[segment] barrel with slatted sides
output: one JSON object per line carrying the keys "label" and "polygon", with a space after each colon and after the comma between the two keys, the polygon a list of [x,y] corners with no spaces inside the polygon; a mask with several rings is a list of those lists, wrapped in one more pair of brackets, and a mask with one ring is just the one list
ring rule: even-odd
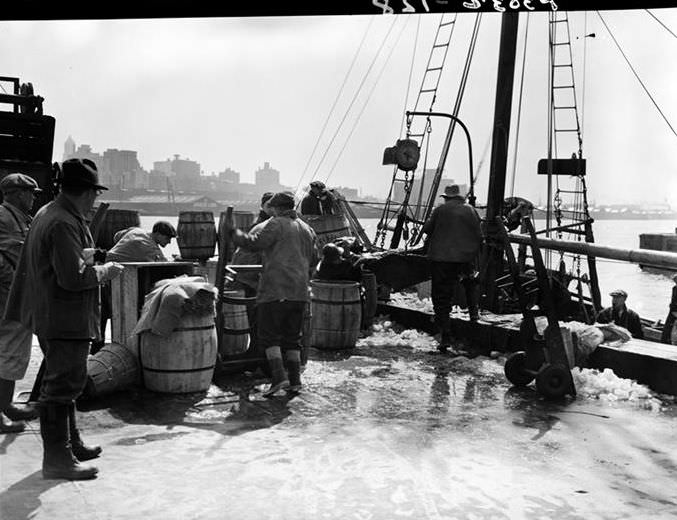
{"label": "barrel with slatted sides", "polygon": [[210,211],[180,211],[176,238],[182,260],[192,260],[205,261],[214,256],[216,243],[216,230],[213,213]]}
{"label": "barrel with slatted sides", "polygon": [[200,315],[192,314],[184,314],[168,338],[148,332],[142,332],[140,340],[140,357],[145,387],[156,392],[171,393],[186,393],[207,390],[211,383],[217,357],[217,340],[215,323],[213,314]]}
{"label": "barrel with slatted sides", "polygon": [[251,331],[244,296],[244,290],[223,290],[222,305],[223,327],[220,332],[222,340],[219,353],[224,357],[246,352],[249,347]]}
{"label": "barrel with slatted sides", "polygon": [[310,331],[309,346],[319,349],[336,350],[353,348],[357,341],[360,329],[362,315],[359,283],[348,281],[335,281],[313,280],[309,283],[311,288]]}

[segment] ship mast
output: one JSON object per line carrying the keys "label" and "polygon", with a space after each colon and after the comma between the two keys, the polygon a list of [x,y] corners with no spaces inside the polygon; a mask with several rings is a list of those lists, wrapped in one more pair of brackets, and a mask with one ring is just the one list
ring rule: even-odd
{"label": "ship mast", "polygon": [[505,191],[509,136],[517,44],[519,12],[504,12],[502,16],[494,119],[492,139],[492,146],[486,216],[486,227],[487,249],[482,255],[481,268],[481,286],[484,297],[483,308],[495,311],[498,294],[495,281],[502,273],[503,257],[503,248],[497,245],[496,217],[501,215]]}

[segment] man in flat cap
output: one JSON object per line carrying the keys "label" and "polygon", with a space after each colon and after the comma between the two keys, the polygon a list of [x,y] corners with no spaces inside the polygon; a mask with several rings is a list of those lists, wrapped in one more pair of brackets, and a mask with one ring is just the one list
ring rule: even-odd
{"label": "man in flat cap", "polygon": [[441,196],[446,202],[435,208],[422,228],[422,233],[426,234],[427,256],[430,261],[432,278],[431,283],[431,293],[436,323],[440,332],[439,351],[446,352],[451,345],[451,321],[450,316],[454,286],[458,281],[464,286],[470,321],[479,320],[478,289],[474,264],[482,243],[482,236],[479,217],[474,207],[465,202],[458,185],[453,184],[445,187],[445,191]]}
{"label": "man in flat cap", "polygon": [[604,309],[598,314],[596,321],[599,323],[613,323],[626,329],[631,333],[634,338],[642,339],[644,337],[640,319],[637,313],[626,307],[626,301],[628,296],[627,292],[621,289],[617,289],[609,293],[612,299],[612,306]]}
{"label": "man in flat cap", "polygon": [[330,215],[336,213],[336,201],[334,195],[328,190],[323,182],[319,181],[311,181],[308,192],[301,202],[301,215]]}
{"label": "man in flat cap", "polygon": [[17,262],[32,219],[30,213],[37,194],[41,191],[33,178],[20,173],[11,173],[0,180],[0,190],[3,195],[3,201],[0,207],[0,390],[0,433],[16,433],[25,430],[24,422],[14,422],[38,418],[38,411],[31,407],[19,407],[13,404],[15,383],[24,377],[29,363],[33,335],[31,330],[17,321],[5,320],[1,318],[4,313]]}
{"label": "man in flat cap", "polygon": [[40,427],[43,444],[42,478],[77,480],[94,478],[99,470],[79,463],[100,456],[101,447],[84,445],[76,425],[75,401],[81,394],[87,381],[87,361],[91,340],[98,336],[99,316],[99,286],[118,275],[123,267],[119,264],[111,262],[95,266],[92,257],[94,243],[85,220],[97,197],[105,187],[100,185],[95,164],[87,159],[70,159],[62,163],[60,181],[61,191],[55,200],[42,207],[35,216],[25,241],[10,292],[5,318],[19,321],[38,335],[45,357],[45,371],[40,391]]}
{"label": "man in flat cap", "polygon": [[[308,299],[308,289],[309,279],[318,261],[317,239],[315,233],[296,213],[294,195],[288,192],[281,192],[275,194],[267,203],[273,217],[246,233],[232,227],[225,229],[231,236],[234,243],[262,253],[262,271],[257,294],[257,343],[265,352],[272,375],[272,384],[263,396],[271,396],[283,388],[295,393],[301,389],[300,368],[300,343],[304,309]],[[282,357],[282,351],[286,354],[287,370]]]}

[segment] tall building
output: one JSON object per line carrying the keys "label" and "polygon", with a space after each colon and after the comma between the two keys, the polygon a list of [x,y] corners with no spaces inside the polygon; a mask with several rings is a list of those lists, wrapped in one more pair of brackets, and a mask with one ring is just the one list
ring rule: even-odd
{"label": "tall building", "polygon": [[200,164],[194,161],[187,159],[181,159],[179,154],[175,154],[173,159],[168,159],[165,161],[158,161],[153,163],[153,170],[160,172],[164,172],[170,180],[173,189],[180,191],[193,191],[199,188],[200,184]]}
{"label": "tall building", "polygon": [[225,170],[219,173],[219,179],[221,182],[233,184],[240,184],[240,173],[230,168],[226,168]]}
{"label": "tall building", "polygon": [[70,158],[74,157],[75,152],[76,148],[76,143],[69,134],[67,139],[64,144],[64,148],[63,159],[64,161]]}
{"label": "tall building", "polygon": [[[424,185],[421,202],[422,206],[426,204],[432,181],[437,170],[433,168],[431,169],[426,169],[423,184]],[[421,177],[417,171],[417,175],[414,179],[409,201],[410,206],[416,205],[418,201],[421,184]],[[455,183],[454,179],[446,177],[442,177],[435,198],[434,205],[437,205],[439,195],[443,193],[446,186]],[[404,190],[403,183],[397,183],[394,188],[392,199],[398,202],[402,202],[404,198]],[[465,184],[459,184],[460,194],[464,197],[467,193],[469,187]]]}
{"label": "tall building", "polygon": [[148,174],[142,169],[138,160],[136,151],[129,150],[107,149],[103,154],[103,159],[104,167],[103,169],[104,175],[109,176],[109,182],[113,185],[119,186],[125,189],[139,189],[148,187]]}
{"label": "tall building", "polygon": [[262,193],[267,191],[271,191],[275,192],[280,191],[281,187],[280,182],[280,172],[270,167],[269,162],[265,162],[263,168],[259,168],[255,173],[255,183],[258,190]]}

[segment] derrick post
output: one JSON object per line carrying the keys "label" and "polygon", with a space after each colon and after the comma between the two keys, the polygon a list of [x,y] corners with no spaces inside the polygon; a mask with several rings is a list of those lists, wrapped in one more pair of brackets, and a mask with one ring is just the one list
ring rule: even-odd
{"label": "derrick post", "polygon": [[503,251],[500,246],[499,233],[497,227],[496,218],[501,216],[505,190],[505,186],[513,89],[516,55],[519,13],[515,12],[504,12],[502,16],[494,120],[492,139],[492,147],[485,227],[486,247],[481,259],[481,284],[483,299],[483,307],[490,310],[496,310],[498,292],[495,281],[503,272]]}

